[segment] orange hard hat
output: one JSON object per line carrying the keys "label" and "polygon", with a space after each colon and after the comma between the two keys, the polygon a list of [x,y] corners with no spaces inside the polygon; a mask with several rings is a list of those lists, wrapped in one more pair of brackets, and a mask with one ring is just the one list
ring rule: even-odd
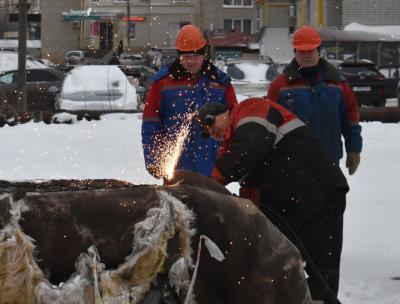
{"label": "orange hard hat", "polygon": [[189,24],[182,27],[180,31],[178,33],[175,44],[177,50],[183,52],[187,52],[194,51],[194,52],[201,49],[205,46],[206,46],[207,42],[202,33],[198,28],[194,26]]}
{"label": "orange hard hat", "polygon": [[293,36],[292,44],[294,48],[294,49],[302,51],[307,51],[315,49],[319,47],[321,43],[321,38],[319,34],[313,27],[309,26],[303,26],[298,28],[295,32]]}

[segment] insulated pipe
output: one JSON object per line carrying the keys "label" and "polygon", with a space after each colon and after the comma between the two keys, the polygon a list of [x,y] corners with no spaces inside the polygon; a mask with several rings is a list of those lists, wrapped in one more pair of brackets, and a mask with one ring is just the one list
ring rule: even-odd
{"label": "insulated pipe", "polygon": [[395,123],[400,122],[400,107],[360,107],[359,109],[360,117],[360,121],[366,121],[364,122],[373,121],[378,121],[386,123]]}

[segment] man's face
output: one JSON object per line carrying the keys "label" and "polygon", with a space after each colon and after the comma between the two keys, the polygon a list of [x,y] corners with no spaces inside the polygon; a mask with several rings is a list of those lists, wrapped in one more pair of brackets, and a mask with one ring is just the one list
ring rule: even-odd
{"label": "man's face", "polygon": [[220,114],[216,116],[215,117],[215,121],[213,125],[207,127],[211,138],[218,141],[224,141],[224,138],[229,126],[229,118],[228,111],[225,112]]}
{"label": "man's face", "polygon": [[200,71],[204,61],[205,56],[204,55],[196,54],[183,54],[179,56],[179,59],[181,64],[184,68],[186,70],[192,74],[196,74]]}
{"label": "man's face", "polygon": [[315,66],[318,64],[319,58],[319,53],[317,47],[316,49],[305,51],[296,50],[295,55],[295,59],[297,63],[298,63],[300,67],[310,67]]}

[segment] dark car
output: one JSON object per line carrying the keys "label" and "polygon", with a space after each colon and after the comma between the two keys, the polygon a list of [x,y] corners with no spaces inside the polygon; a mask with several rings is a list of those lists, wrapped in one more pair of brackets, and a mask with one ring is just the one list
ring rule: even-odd
{"label": "dark car", "polygon": [[137,93],[141,102],[144,102],[148,91],[152,81],[152,78],[156,72],[151,68],[142,64],[135,64],[137,65],[121,66],[120,65],[120,69],[126,74],[124,75],[130,76],[134,79],[133,83],[134,83],[136,87]]}
{"label": "dark car", "polygon": [[[48,68],[50,69],[31,69],[27,70],[26,90],[27,94],[27,111],[31,112],[40,111],[53,111],[56,97],[59,91],[64,74],[58,70]],[[12,115],[16,110],[17,101],[19,96],[18,91],[18,79],[19,71],[15,70],[0,73],[0,115],[5,116]]]}
{"label": "dark car", "polygon": [[398,95],[397,88],[399,83],[400,77],[400,65],[395,65],[392,64],[388,65],[383,65],[379,66],[379,70],[386,78],[386,98],[394,98],[398,97]]}
{"label": "dark car", "polygon": [[385,106],[386,102],[386,89],[385,91],[386,83],[385,76],[381,73],[373,62],[368,60],[361,60],[355,61],[351,60],[349,61],[344,61],[338,65],[338,69],[346,79],[355,95],[359,106],[363,105],[379,107],[380,106]]}
{"label": "dark car", "polygon": [[94,51],[86,50],[72,50],[74,51],[69,51],[65,54],[64,61],[65,65],[69,66],[82,65],[88,65],[92,64],[93,65],[100,64],[100,62],[99,58],[96,58],[96,54]]}

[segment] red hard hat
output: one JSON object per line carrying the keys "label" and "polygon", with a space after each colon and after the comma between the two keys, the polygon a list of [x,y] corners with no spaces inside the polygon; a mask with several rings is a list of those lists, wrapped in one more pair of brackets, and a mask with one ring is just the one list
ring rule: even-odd
{"label": "red hard hat", "polygon": [[321,38],[319,34],[313,27],[309,26],[302,26],[296,30],[293,36],[293,39],[292,43],[293,47],[297,50],[303,51],[307,51],[315,49],[319,47],[321,43]]}
{"label": "red hard hat", "polygon": [[200,30],[196,27],[192,25],[189,24],[182,27],[177,36],[175,44],[177,50],[184,52],[196,51],[202,49],[207,43],[207,42]]}

